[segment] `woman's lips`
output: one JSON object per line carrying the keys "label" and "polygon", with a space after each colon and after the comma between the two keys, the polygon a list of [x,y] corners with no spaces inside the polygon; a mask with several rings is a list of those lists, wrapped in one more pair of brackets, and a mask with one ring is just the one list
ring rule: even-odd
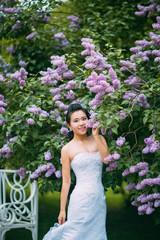
{"label": "woman's lips", "polygon": [[83,131],[86,130],[86,127],[82,127],[78,129],[81,130]]}

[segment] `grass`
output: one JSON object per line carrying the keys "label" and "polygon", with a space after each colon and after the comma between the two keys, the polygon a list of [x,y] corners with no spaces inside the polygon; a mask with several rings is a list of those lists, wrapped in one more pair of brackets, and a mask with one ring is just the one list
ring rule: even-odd
{"label": "grass", "polygon": [[[151,239],[156,240],[160,240],[160,227],[155,225],[153,221],[151,216],[145,216],[147,215],[139,216],[137,213],[137,209],[127,202],[128,196],[127,194],[124,195],[120,193],[114,194],[110,188],[106,193],[107,207],[107,224],[106,224],[108,240],[149,240]],[[41,240],[45,234],[49,229],[57,220],[59,212],[60,204],[60,193],[55,192],[53,193],[46,194],[43,196],[39,195],[39,221],[38,232],[39,240]],[[12,230],[6,233],[6,240],[32,240],[31,234],[29,230],[21,229],[15,229],[17,230]],[[96,240],[95,238],[90,240]]]}

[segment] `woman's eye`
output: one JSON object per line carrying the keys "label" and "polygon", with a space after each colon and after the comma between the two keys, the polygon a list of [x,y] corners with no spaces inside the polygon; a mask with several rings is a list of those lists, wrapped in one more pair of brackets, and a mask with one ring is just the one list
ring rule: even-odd
{"label": "woman's eye", "polygon": [[83,119],[82,117],[82,120],[86,120],[85,116]]}

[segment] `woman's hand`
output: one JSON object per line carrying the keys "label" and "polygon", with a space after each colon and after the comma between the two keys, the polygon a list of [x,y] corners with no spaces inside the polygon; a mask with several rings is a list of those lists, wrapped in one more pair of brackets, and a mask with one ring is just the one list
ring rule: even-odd
{"label": "woman's hand", "polygon": [[92,134],[94,137],[99,135],[99,128],[92,128]]}
{"label": "woman's hand", "polygon": [[60,211],[58,218],[58,222],[60,226],[61,225],[65,222],[66,215],[65,211]]}

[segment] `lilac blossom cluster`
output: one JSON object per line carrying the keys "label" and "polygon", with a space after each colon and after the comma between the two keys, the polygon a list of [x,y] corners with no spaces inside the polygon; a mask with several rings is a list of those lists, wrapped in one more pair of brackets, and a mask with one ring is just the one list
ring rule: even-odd
{"label": "lilac blossom cluster", "polygon": [[18,23],[15,23],[12,27],[13,30],[20,29],[22,27],[22,23],[20,22],[16,22]]}
{"label": "lilac blossom cluster", "polygon": [[146,108],[150,108],[150,105],[147,101],[145,94],[142,93],[138,95],[134,90],[129,91],[125,92],[124,96],[123,94],[123,98],[124,100],[128,99],[131,99],[135,101],[130,102],[131,104],[136,103],[137,103],[142,107]]}
{"label": "lilac blossom cluster", "polygon": [[25,179],[27,176],[26,169],[22,167],[20,169],[16,170],[16,174],[17,174],[23,178],[21,179]]}
{"label": "lilac blossom cluster", "polygon": [[121,122],[127,117],[126,112],[122,110],[116,113],[118,114],[115,115],[120,116],[121,116],[120,121]]}
{"label": "lilac blossom cluster", "polygon": [[26,35],[26,40],[34,40],[37,33],[35,32],[32,33],[27,36]]}
{"label": "lilac blossom cluster", "polygon": [[35,115],[39,115],[37,114],[41,113],[42,109],[41,108],[36,106],[37,105],[33,105],[26,110],[29,112],[31,112]]}
{"label": "lilac blossom cluster", "polygon": [[[4,96],[2,95],[0,95],[0,114],[2,114],[2,116],[5,112],[5,108],[8,104],[4,102]],[[0,127],[3,123],[4,119],[2,118],[0,121]],[[2,77],[3,77],[3,76],[2,75]],[[3,120],[2,121],[2,119],[3,119]]]}
{"label": "lilac blossom cluster", "polygon": [[150,137],[144,139],[144,141],[147,145],[142,151],[143,154],[152,153],[153,153],[159,149],[160,149],[160,145],[158,139],[156,142],[154,136],[150,136]]}
{"label": "lilac blossom cluster", "polygon": [[12,151],[8,145],[9,145],[9,141],[5,144],[4,144],[0,150],[0,157],[5,158],[10,158],[11,157],[11,153]]}
{"label": "lilac blossom cluster", "polygon": [[121,155],[115,151],[113,154],[110,154],[103,160],[107,163],[109,163],[109,165],[106,169],[106,171],[112,171],[117,169],[119,162],[115,160],[118,160],[119,159]]}
{"label": "lilac blossom cluster", "polygon": [[61,171],[59,170],[56,171],[56,170],[55,166],[51,163],[46,163],[48,164],[40,165],[31,175],[31,179],[35,179],[41,176],[41,174],[45,172],[45,177],[49,178],[47,177],[49,177],[54,173],[57,178],[60,178],[62,175]]}
{"label": "lilac blossom cluster", "polygon": [[44,153],[44,157],[46,161],[47,159],[47,161],[52,159],[54,157],[50,152],[50,150],[48,150],[48,151]]}
{"label": "lilac blossom cluster", "polygon": [[[39,107],[35,106],[37,105],[33,105],[27,109],[27,111],[33,113],[34,115],[38,115],[39,113],[39,118],[43,117],[44,118],[50,117],[50,115],[47,111],[43,110]],[[27,120],[27,123],[30,125],[34,125],[35,123],[34,119],[30,118]]]}
{"label": "lilac blossom cluster", "polygon": [[85,63],[85,68],[90,69],[92,69],[100,71],[107,69],[109,71],[110,77],[110,81],[112,84],[111,86],[109,82],[108,83],[104,74],[100,73],[98,76],[97,72],[93,71],[89,77],[82,82],[86,84],[90,91],[96,93],[95,98],[90,101],[89,104],[90,106],[94,106],[94,107],[102,104],[103,102],[103,97],[107,92],[109,96],[112,95],[116,88],[119,89],[120,87],[120,82],[117,77],[116,73],[110,65],[106,63],[106,59],[104,58],[102,54],[97,51],[95,51],[95,46],[92,39],[84,38],[80,40],[82,41],[82,46],[86,49],[80,53],[83,55],[90,55],[85,58],[86,62]]}
{"label": "lilac blossom cluster", "polygon": [[92,109],[90,112],[90,117],[86,125],[87,128],[97,128],[99,124],[99,122],[100,121],[96,120],[96,115],[97,115]]}
{"label": "lilac blossom cluster", "polygon": [[137,172],[138,170],[142,170],[140,171],[139,171],[138,175],[141,176],[143,176],[147,174],[149,170],[148,165],[148,163],[144,162],[140,162],[135,165],[133,166],[130,166],[129,170],[128,168],[123,171],[122,176],[128,176],[126,175],[131,174]]}
{"label": "lilac blossom cluster", "polygon": [[14,53],[15,51],[13,44],[11,46],[6,48],[6,49],[9,53],[10,54]]}
{"label": "lilac blossom cluster", "polygon": [[[151,193],[153,194],[145,195],[147,194],[142,194],[138,197],[136,201],[132,201],[131,205],[136,206],[138,207],[138,214],[141,215],[145,214],[149,215],[150,214],[154,211],[155,211],[155,208],[160,207],[160,193]],[[146,204],[143,204],[144,203]]]}
{"label": "lilac blossom cluster", "polygon": [[69,131],[68,129],[62,126],[60,130],[60,133],[63,135],[67,136]]}
{"label": "lilac blossom cluster", "polygon": [[136,64],[132,62],[131,63],[128,59],[127,61],[121,60],[120,63],[122,66],[120,69],[120,71],[123,71],[132,70],[136,68]]}
{"label": "lilac blossom cluster", "polygon": [[6,77],[12,78],[13,80],[18,81],[19,81],[19,85],[21,86],[25,86],[26,84],[25,79],[27,78],[28,72],[26,72],[24,68],[21,68],[20,71],[17,71],[16,69],[15,73],[12,74],[8,73],[7,72]]}
{"label": "lilac blossom cluster", "polygon": [[[40,70],[40,74],[44,77],[41,78],[42,82],[42,84],[48,84],[55,85],[57,84],[57,80],[61,80],[63,77],[64,75],[64,78],[72,78],[74,75],[75,74],[71,71],[66,71],[68,70],[68,66],[65,62],[66,60],[65,56],[51,56],[51,62],[54,66],[58,67],[54,70],[50,68],[47,68],[47,72],[41,71]],[[52,93],[55,94],[57,93]]]}
{"label": "lilac blossom cluster", "polygon": [[90,101],[89,104],[91,106],[97,106],[102,104],[103,102],[103,97],[105,94],[106,93],[113,93],[115,91],[113,86],[109,85],[111,84],[107,82],[106,79],[105,75],[101,73],[101,74],[98,75],[95,71],[92,71],[91,75],[86,79],[83,82],[84,84],[85,82],[90,91],[96,93],[95,98]]}
{"label": "lilac blossom cluster", "polygon": [[[151,41],[145,40],[147,39],[139,40],[138,40],[135,42],[138,46],[132,48],[129,50],[133,52],[136,54],[131,55],[131,60],[133,61],[138,57],[142,58],[144,62],[147,61],[149,61],[149,57],[152,56],[156,55],[154,62],[160,62],[160,55],[159,51],[160,45],[160,35],[153,32],[150,32],[149,35],[151,39]],[[160,18],[159,16],[156,18],[157,22],[152,24],[153,29],[158,30],[160,29]],[[146,50],[147,46],[148,47],[151,46],[151,50]],[[160,66],[159,64],[158,68]],[[155,49],[152,48],[154,47]],[[156,49],[157,48],[159,49]]]}
{"label": "lilac blossom cluster", "polygon": [[144,94],[140,94],[139,96],[138,94],[137,101],[138,103],[141,107],[150,108],[150,106],[146,99],[146,96]]}
{"label": "lilac blossom cluster", "polygon": [[80,20],[79,17],[73,16],[68,16],[67,19],[68,20],[71,22],[69,26],[69,28],[74,28],[74,30],[78,30],[80,27],[79,22],[80,24]]}
{"label": "lilac blossom cluster", "polygon": [[[59,44],[58,45],[56,48],[56,50],[62,49],[61,48],[66,46],[71,44],[70,43],[66,38],[65,35],[61,32],[59,33],[54,34],[54,37],[56,40],[55,44]],[[60,41],[62,42],[59,42]]]}
{"label": "lilac blossom cluster", "polygon": [[121,137],[118,137],[117,141],[116,139],[116,143],[118,146],[122,146],[125,142],[125,137],[119,136]]}
{"label": "lilac blossom cluster", "polygon": [[81,41],[82,41],[82,45],[86,50],[83,51],[82,50],[81,55],[90,55],[85,58],[86,62],[85,63],[85,68],[89,69],[100,70],[100,71],[105,69],[110,70],[108,69],[112,66],[108,64],[107,65],[106,60],[100,52],[96,51],[95,52],[95,47],[93,43],[92,44],[93,40],[92,39],[84,38],[82,38]]}
{"label": "lilac blossom cluster", "polygon": [[148,6],[137,5],[137,7],[139,11],[138,11],[134,13],[138,16],[145,16],[147,13],[148,12],[150,17],[151,14],[152,16],[155,11],[160,12],[160,5],[159,5],[157,0],[150,0],[150,3],[152,3]]}
{"label": "lilac blossom cluster", "polygon": [[55,174],[56,170],[55,166],[51,163],[46,163],[48,164],[40,165],[31,175],[31,179],[34,179],[40,177],[43,172],[45,172],[45,177],[50,177],[54,172]]}
{"label": "lilac blossom cluster", "polygon": [[142,190],[143,189],[147,186],[151,186],[152,187],[154,185],[160,185],[160,174],[158,177],[154,178],[150,178],[144,179],[140,182],[137,184],[135,188],[138,190]]}
{"label": "lilac blossom cluster", "polygon": [[141,83],[141,80],[137,77],[133,75],[132,75],[127,78],[129,79],[124,80],[124,83],[128,85],[131,85],[132,87],[132,89],[139,88],[140,87],[139,83]]}
{"label": "lilac blossom cluster", "polygon": [[17,13],[21,11],[21,8],[20,7],[16,8],[17,7],[10,8],[12,7],[8,8],[10,7],[5,7],[0,9],[2,10],[0,11],[4,11],[6,13]]}

